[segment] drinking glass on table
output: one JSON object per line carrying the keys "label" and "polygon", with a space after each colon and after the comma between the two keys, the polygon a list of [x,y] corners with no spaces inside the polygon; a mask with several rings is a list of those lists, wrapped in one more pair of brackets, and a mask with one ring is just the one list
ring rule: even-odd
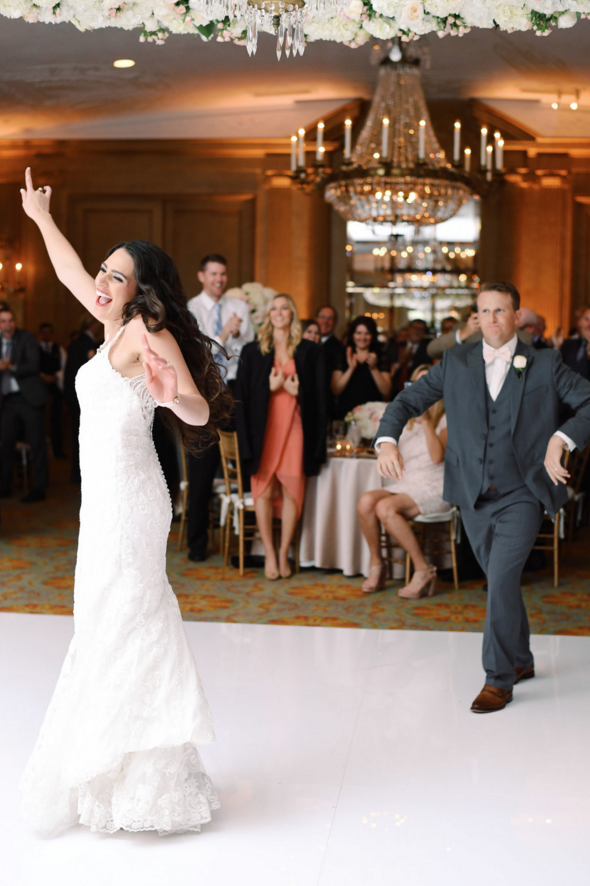
{"label": "drinking glass on table", "polygon": [[354,420],[349,423],[348,430],[347,438],[352,447],[355,451],[358,447],[362,436],[360,424]]}

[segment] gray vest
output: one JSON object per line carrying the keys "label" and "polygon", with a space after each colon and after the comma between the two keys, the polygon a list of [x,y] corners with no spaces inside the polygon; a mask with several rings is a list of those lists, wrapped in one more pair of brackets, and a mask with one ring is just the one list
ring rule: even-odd
{"label": "gray vest", "polygon": [[524,485],[524,480],[515,457],[511,434],[510,384],[514,381],[509,373],[496,400],[492,399],[486,384],[486,395],[488,422],[488,431],[485,449],[483,479],[481,493],[486,492],[490,486],[494,487],[502,494],[506,494]]}

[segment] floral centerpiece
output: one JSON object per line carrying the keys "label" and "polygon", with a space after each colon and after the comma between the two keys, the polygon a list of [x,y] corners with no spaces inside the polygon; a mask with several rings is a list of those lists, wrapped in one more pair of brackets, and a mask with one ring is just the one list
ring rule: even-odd
{"label": "floral centerpiece", "polygon": [[380,421],[387,405],[385,402],[370,402],[357,406],[346,414],[344,421],[347,423],[355,422],[359,425],[362,438],[371,441],[377,432]]}
{"label": "floral centerpiece", "polygon": [[236,287],[229,290],[225,293],[230,297],[237,298],[249,303],[252,322],[256,330],[260,327],[272,300],[278,294],[275,290],[269,287],[264,287],[262,284],[255,282],[245,283],[240,287]]}
{"label": "floral centerpiece", "polygon": [[[572,27],[578,19],[590,13],[590,0],[526,0],[522,2],[495,0],[351,0],[345,10],[323,14],[313,9],[307,13],[303,24],[306,41],[327,40],[358,47],[374,37],[387,40],[397,36],[406,41],[434,31],[441,37],[449,34],[462,35],[474,27],[509,31],[529,30],[538,34],[545,34],[555,27],[564,28]],[[70,22],[80,30],[90,30],[111,26],[128,30],[141,28],[139,40],[162,43],[170,33],[199,35],[203,40],[230,41],[246,45],[247,27],[244,12],[247,2],[238,0],[232,4],[211,3],[204,0],[128,0],[114,3],[106,0],[0,0],[0,14],[10,18],[22,17],[29,22]]]}

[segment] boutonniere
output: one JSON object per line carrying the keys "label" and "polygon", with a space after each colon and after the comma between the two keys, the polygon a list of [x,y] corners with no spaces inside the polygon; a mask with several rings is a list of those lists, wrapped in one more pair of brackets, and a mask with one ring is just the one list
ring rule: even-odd
{"label": "boutonniere", "polygon": [[520,381],[522,381],[523,375],[527,365],[527,358],[522,355],[516,355],[513,360],[513,365],[518,375]]}

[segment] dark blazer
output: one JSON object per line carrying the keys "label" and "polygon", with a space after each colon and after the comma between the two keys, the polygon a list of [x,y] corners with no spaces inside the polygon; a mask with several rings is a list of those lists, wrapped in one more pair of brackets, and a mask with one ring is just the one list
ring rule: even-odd
{"label": "dark blazer", "polygon": [[[269,378],[274,362],[274,349],[263,356],[258,342],[250,342],[243,348],[235,387],[236,419],[241,459],[250,474],[255,474],[258,469],[263,447],[270,393]],[[326,459],[326,387],[324,361],[321,346],[303,338],[296,349],[294,357],[299,383],[299,400],[303,430],[304,444],[303,462],[305,476],[316,476]]]}
{"label": "dark blazer", "polygon": [[[388,405],[376,437],[388,436],[398,440],[405,425],[412,416],[419,416],[432,404],[444,397],[448,426],[448,443],[445,456],[444,500],[465,508],[473,508],[483,482],[483,464],[488,426],[487,417],[485,367],[481,342],[445,350],[441,362]],[[581,450],[590,442],[590,383],[564,365],[560,353],[552,349],[537,351],[519,341],[515,353],[526,357],[527,363],[520,379],[517,371],[511,366],[504,384],[509,385],[514,453],[525,483],[551,514],[555,514],[568,498],[566,485],[554,486],[543,465],[549,439],[558,429],[570,437]],[[576,414],[560,424],[561,404],[567,404]]]}
{"label": "dark blazer", "polygon": [[[38,344],[34,336],[25,330],[16,329],[13,336],[12,343],[11,362],[16,368],[12,373],[13,377],[17,380],[20,391],[24,399],[30,406],[37,407],[44,406],[48,399],[47,388],[40,376],[40,353]],[[2,395],[0,391],[0,406],[2,399]]]}
{"label": "dark blazer", "polygon": [[586,355],[587,340],[580,338],[569,338],[564,341],[561,347],[561,353],[564,364],[586,379],[590,379],[590,361]]}
{"label": "dark blazer", "polygon": [[80,368],[88,362],[90,354],[97,349],[97,345],[93,338],[85,332],[82,332],[68,347],[66,364],[64,374],[64,393],[67,400],[76,403],[77,397],[75,390],[75,378]]}
{"label": "dark blazer", "polygon": [[328,376],[328,380],[330,380],[332,371],[336,368],[344,351],[344,347],[340,340],[334,335],[330,335],[325,342],[321,343],[321,347],[324,355],[324,360]]}
{"label": "dark blazer", "polygon": [[[409,381],[415,369],[419,366],[425,364],[429,365],[433,362],[427,351],[431,338],[424,338],[418,345],[410,361],[398,369],[392,379],[392,386],[391,399],[397,395],[403,388],[406,381]],[[387,371],[391,371],[391,367],[399,361],[400,353],[406,343],[391,341],[387,349],[385,356]]]}

